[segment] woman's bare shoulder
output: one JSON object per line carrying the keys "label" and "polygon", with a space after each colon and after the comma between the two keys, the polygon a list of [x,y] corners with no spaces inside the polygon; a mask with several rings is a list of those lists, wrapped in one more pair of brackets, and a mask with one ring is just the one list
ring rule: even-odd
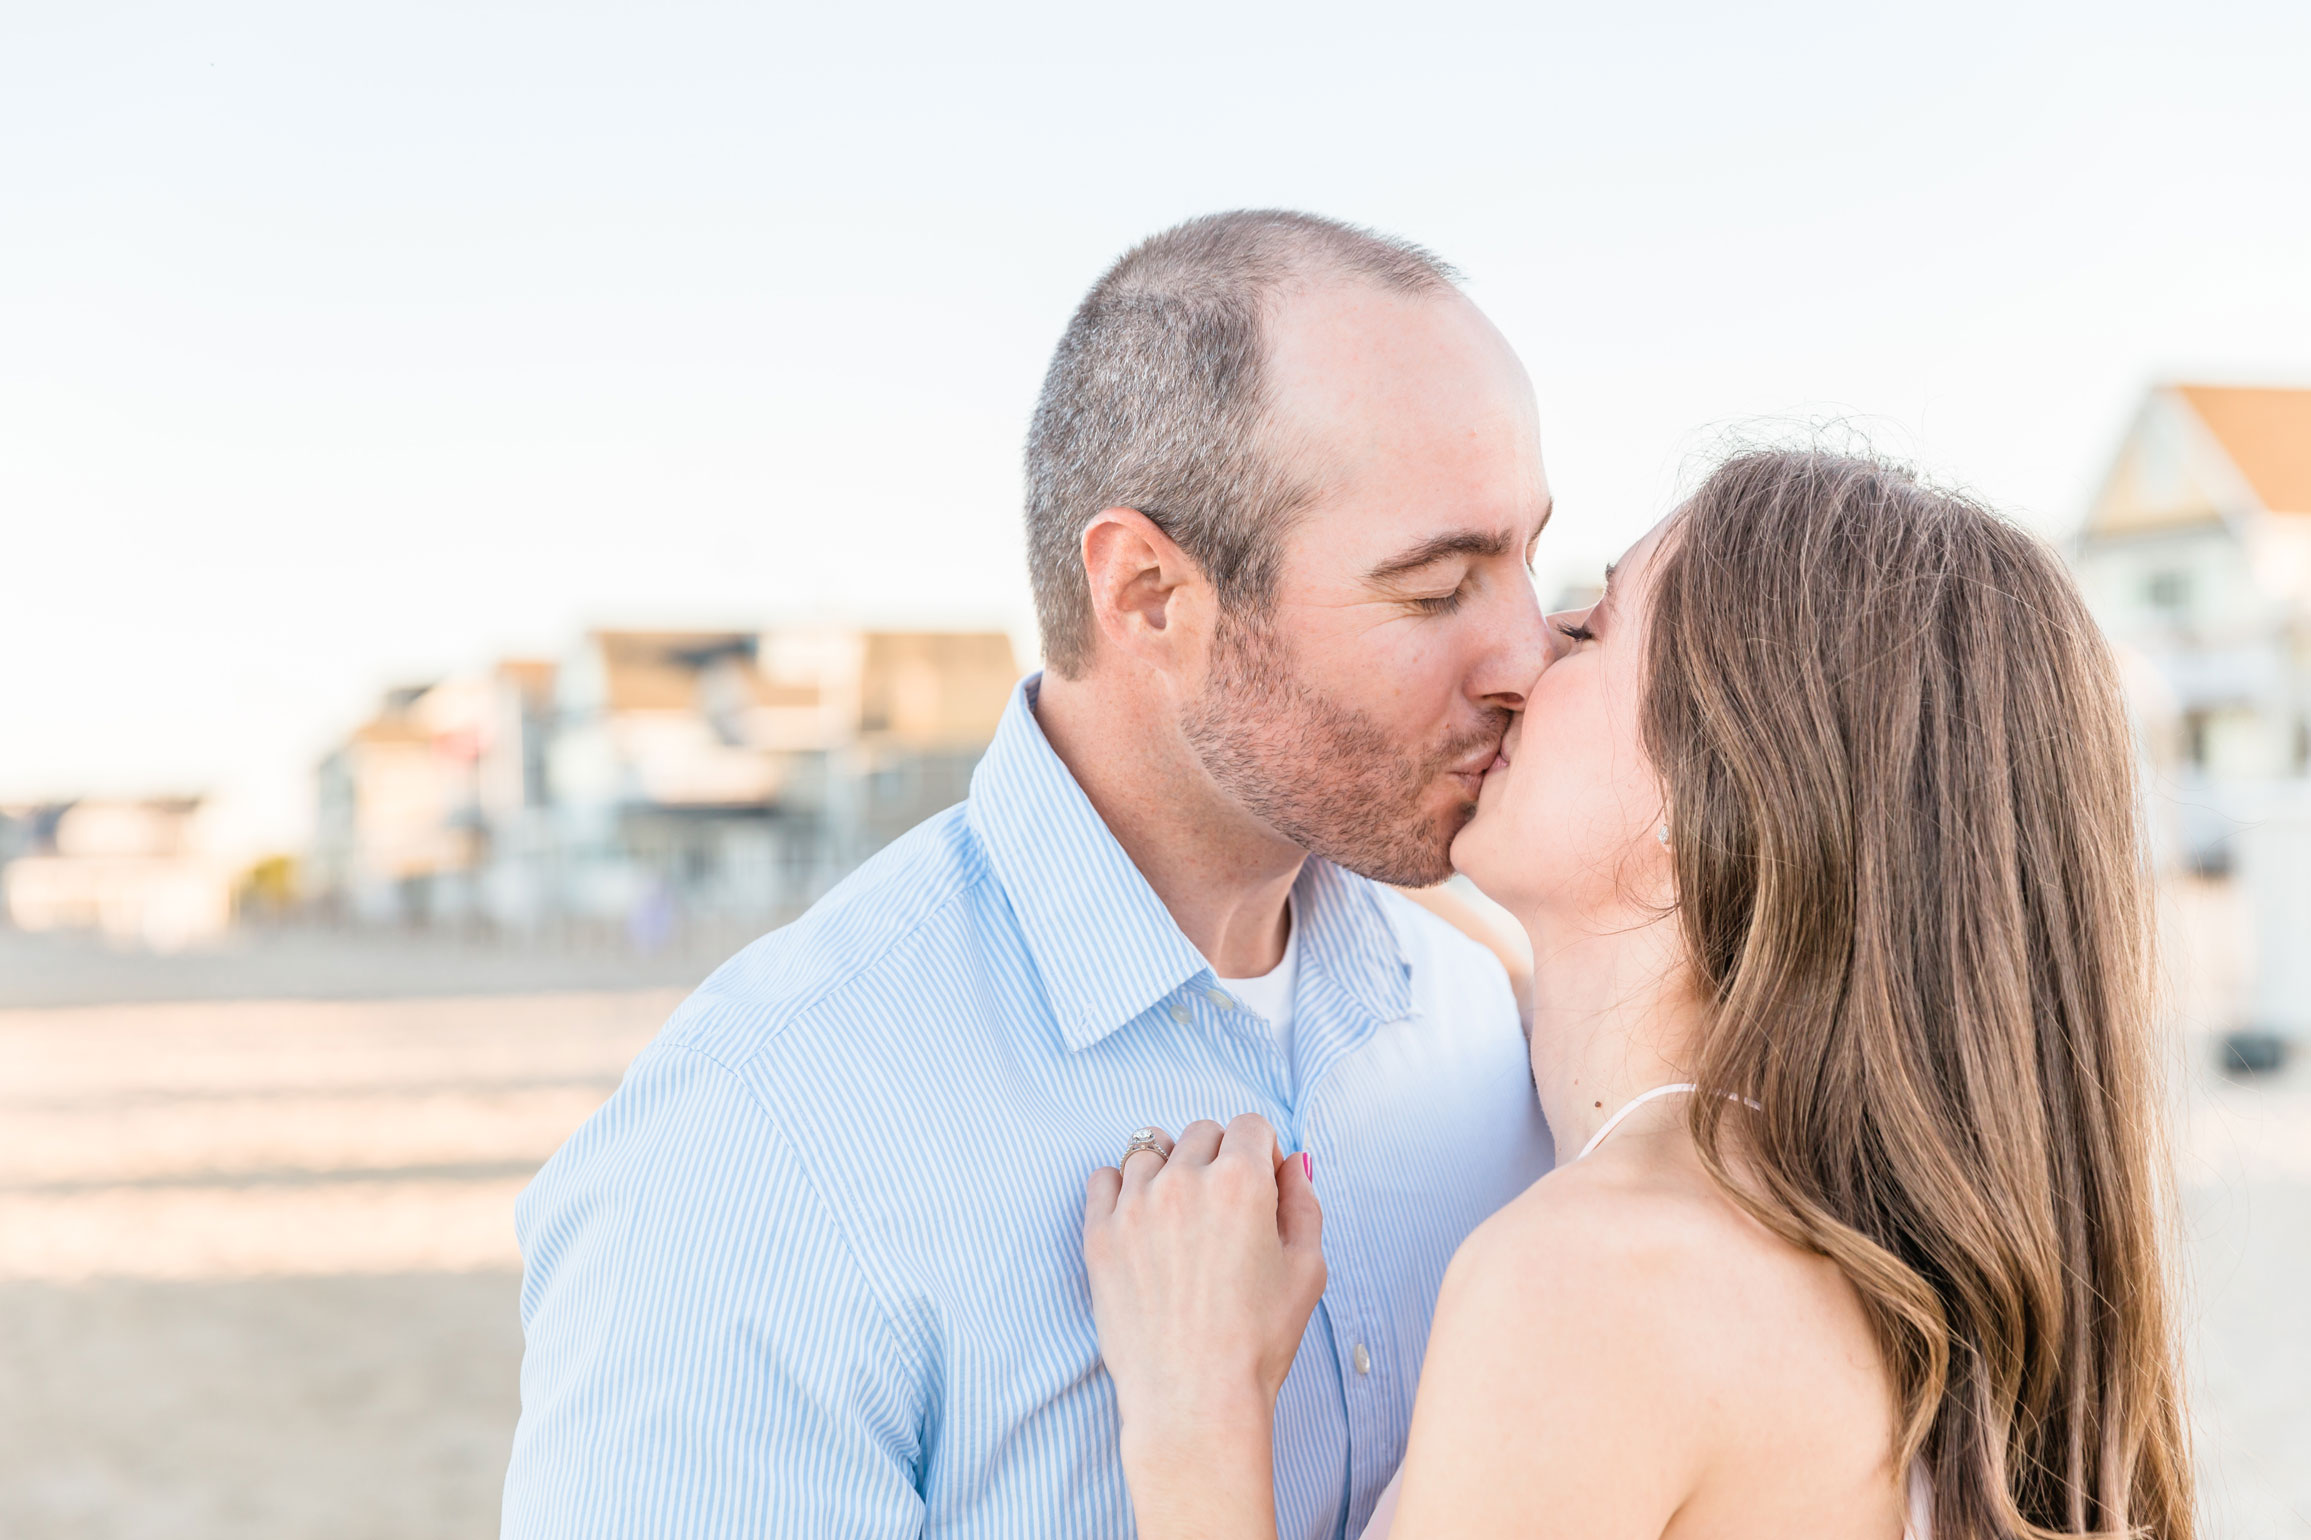
{"label": "woman's bare shoulder", "polygon": [[[1451,1487],[1481,1483],[1504,1523],[1521,1503],[1583,1512],[1598,1527],[1663,1523],[1693,1496],[1706,1473],[1753,1446],[1759,1418],[1786,1432],[1834,1408],[1874,1426],[1882,1423],[1883,1385],[1867,1325],[1831,1265],[1789,1246],[1708,1186],[1659,1180],[1599,1161],[1554,1172],[1479,1228],[1457,1253],[1440,1294],[1407,1471],[1407,1503],[1424,1487],[1420,1508],[1454,1504]],[[1464,1450],[1520,1450],[1515,1469],[1471,1469]],[[1486,1533],[1487,1515],[1432,1512]]]}
{"label": "woman's bare shoulder", "polygon": [[1477,1229],[1456,1253],[1440,1292],[1406,1460],[1398,1530],[1405,1534],[1508,1535],[1526,1533],[1533,1513],[1549,1513],[1566,1533],[1659,1533],[1710,1464],[1708,1403],[1721,1399],[1690,1379],[1680,1319],[1694,1290],[1688,1275],[1702,1251],[1672,1204],[1623,1191],[1585,1166],[1552,1173]]}
{"label": "woman's bare shoulder", "polygon": [[1439,1308],[1470,1312],[1481,1329],[1518,1335],[1558,1333],[1577,1325],[1581,1339],[1594,1343],[1619,1336],[1595,1328],[1643,1324],[1648,1338],[1673,1340],[1686,1332],[1661,1329],[1674,1323],[1704,1322],[1721,1314],[1716,1285],[1725,1264],[1755,1259],[1737,1255],[1759,1248],[1734,1206],[1714,1193],[1654,1180],[1596,1161],[1560,1168],[1489,1219],[1464,1243],[1452,1264]]}
{"label": "woman's bare shoulder", "polygon": [[1756,1360],[1786,1358],[1793,1346],[1875,1362],[1874,1338],[1856,1295],[1835,1264],[1774,1234],[1698,1169],[1670,1174],[1595,1160],[1559,1169],[1480,1226],[1453,1261],[1446,1292],[1453,1307],[1474,1312],[1480,1329],[1520,1334],[1574,1334],[1620,1366],[1649,1346],[1674,1358],[1679,1377],[1728,1373],[1754,1388]]}

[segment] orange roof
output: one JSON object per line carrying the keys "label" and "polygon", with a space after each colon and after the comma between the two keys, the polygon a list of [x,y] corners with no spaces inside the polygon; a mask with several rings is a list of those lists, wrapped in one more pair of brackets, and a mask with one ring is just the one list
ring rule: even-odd
{"label": "orange roof", "polygon": [[767,707],[796,708],[816,708],[822,703],[822,688],[816,681],[790,682],[774,681],[754,671],[746,677],[755,705]]}
{"label": "orange roof", "polygon": [[552,704],[558,665],[551,661],[533,659],[507,658],[497,664],[497,673],[512,684],[522,698],[524,705],[532,709],[542,709]]}
{"label": "orange roof", "polygon": [[672,711],[698,708],[698,679],[705,664],[715,657],[735,654],[752,661],[756,642],[751,634],[738,632],[605,630],[592,633],[604,660],[607,677],[607,704],[612,710]]}
{"label": "orange roof", "polygon": [[350,742],[364,744],[430,744],[432,737],[403,714],[388,714],[374,718],[355,729],[350,738]]}
{"label": "orange roof", "polygon": [[922,746],[984,744],[1005,711],[1018,674],[1010,638],[1005,632],[866,632],[860,722],[862,731]]}
{"label": "orange roof", "polygon": [[2177,385],[2175,389],[2210,431],[2268,511],[2311,514],[2311,389]]}

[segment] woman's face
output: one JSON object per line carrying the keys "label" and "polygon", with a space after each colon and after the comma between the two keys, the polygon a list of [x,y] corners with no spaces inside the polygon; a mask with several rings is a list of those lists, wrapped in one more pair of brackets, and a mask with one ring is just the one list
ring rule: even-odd
{"label": "woman's face", "polygon": [[1487,894],[1519,914],[1621,912],[1665,906],[1671,892],[1671,853],[1657,835],[1667,816],[1663,786],[1643,746],[1641,729],[1651,569],[1667,524],[1658,525],[1609,569],[1605,594],[1592,608],[1550,616],[1550,655],[1481,787],[1477,814],[1460,832],[1451,850],[1455,865]]}

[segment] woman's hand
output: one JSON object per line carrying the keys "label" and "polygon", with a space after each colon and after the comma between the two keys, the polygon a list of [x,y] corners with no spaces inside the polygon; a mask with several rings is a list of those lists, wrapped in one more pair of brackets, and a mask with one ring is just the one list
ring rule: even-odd
{"label": "woman's hand", "polygon": [[1143,1540],[1273,1534],[1272,1425],[1274,1403],[1325,1283],[1320,1212],[1304,1156],[1284,1157],[1266,1120],[1246,1114],[1223,1129],[1208,1121],[1190,1125],[1165,1157],[1136,1153],[1121,1172],[1103,1167],[1089,1179],[1083,1244],[1102,1353],[1117,1388],[1125,1463]]}

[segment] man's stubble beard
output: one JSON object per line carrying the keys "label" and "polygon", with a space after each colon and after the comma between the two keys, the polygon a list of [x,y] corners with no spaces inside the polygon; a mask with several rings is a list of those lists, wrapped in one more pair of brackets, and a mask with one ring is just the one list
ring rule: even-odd
{"label": "man's stubble beard", "polygon": [[1187,741],[1216,783],[1244,807],[1301,848],[1372,880],[1408,887],[1426,887],[1450,877],[1452,840],[1475,811],[1475,800],[1465,797],[1442,819],[1423,813],[1421,803],[1446,769],[1489,742],[1497,744],[1511,716],[1507,709],[1490,708],[1486,724],[1432,750],[1400,742],[1361,713],[1318,695],[1296,677],[1283,639],[1263,623],[1224,616],[1214,640],[1212,668],[1203,695],[1182,721]]}

